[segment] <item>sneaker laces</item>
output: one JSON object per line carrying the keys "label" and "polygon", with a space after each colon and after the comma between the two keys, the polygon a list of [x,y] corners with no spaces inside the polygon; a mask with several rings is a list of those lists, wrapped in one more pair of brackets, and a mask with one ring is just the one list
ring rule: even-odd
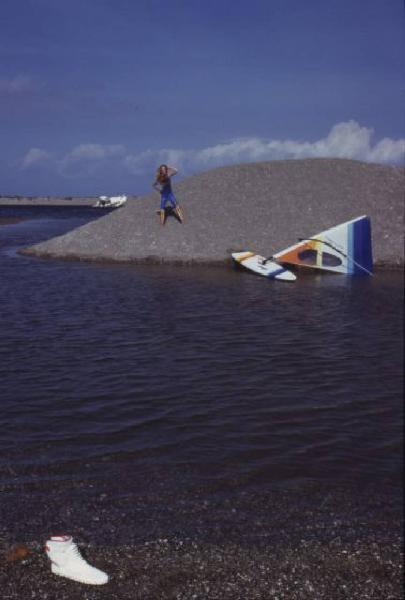
{"label": "sneaker laces", "polygon": [[85,559],[82,556],[78,547],[75,543],[72,543],[68,549],[67,551],[73,561],[80,563],[84,565],[89,566]]}

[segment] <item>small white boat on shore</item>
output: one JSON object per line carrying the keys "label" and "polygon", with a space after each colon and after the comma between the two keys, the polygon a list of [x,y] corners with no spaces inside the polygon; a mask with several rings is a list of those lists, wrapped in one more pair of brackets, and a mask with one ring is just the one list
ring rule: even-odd
{"label": "small white boat on shore", "polygon": [[123,206],[127,201],[127,195],[120,195],[118,196],[99,196],[99,200],[93,205],[93,208],[117,208]]}

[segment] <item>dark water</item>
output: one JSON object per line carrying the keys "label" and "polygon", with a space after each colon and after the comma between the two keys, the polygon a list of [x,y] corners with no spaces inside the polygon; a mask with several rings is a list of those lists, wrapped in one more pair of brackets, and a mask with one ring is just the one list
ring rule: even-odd
{"label": "dark water", "polygon": [[53,467],[64,468],[71,478],[81,478],[91,468],[94,478],[115,478],[117,461],[132,466],[139,473],[173,467],[193,473],[198,479],[227,481],[237,479],[247,486],[254,484],[284,485],[302,481],[394,482],[400,481],[402,425],[402,316],[403,282],[399,273],[378,273],[372,278],[348,278],[337,276],[302,276],[293,284],[274,282],[225,268],[130,267],[41,260],[18,255],[17,248],[59,234],[97,217],[92,209],[0,209],[0,218],[23,213],[29,219],[0,227],[0,399],[0,482],[22,479],[35,467],[44,479],[52,477]]}

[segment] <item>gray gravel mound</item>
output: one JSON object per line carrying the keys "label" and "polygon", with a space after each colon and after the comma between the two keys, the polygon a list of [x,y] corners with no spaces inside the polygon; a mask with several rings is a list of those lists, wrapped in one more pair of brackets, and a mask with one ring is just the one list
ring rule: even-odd
{"label": "gray gravel mound", "polygon": [[231,251],[251,250],[268,255],[294,243],[301,237],[309,237],[325,229],[364,214],[370,215],[372,224],[374,260],[376,265],[394,267],[404,265],[403,227],[404,170],[400,168],[338,159],[308,159],[245,164],[218,168],[175,182],[175,194],[185,213],[185,224],[180,224],[173,216],[169,216],[163,228],[155,211],[159,206],[159,196],[154,192],[145,196],[131,199],[124,207],[100,219],[68,233],[25,250],[28,254],[70,259],[108,261],[193,263],[222,263],[229,260]]}

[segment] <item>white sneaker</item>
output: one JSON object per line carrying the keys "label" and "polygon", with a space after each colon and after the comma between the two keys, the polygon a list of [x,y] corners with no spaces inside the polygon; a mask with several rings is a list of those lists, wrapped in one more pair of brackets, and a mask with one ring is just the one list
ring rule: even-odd
{"label": "white sneaker", "polygon": [[45,549],[48,556],[51,561],[51,569],[52,573],[86,584],[101,585],[108,583],[108,575],[102,571],[88,564],[82,557],[77,546],[73,541],[72,536],[53,536],[46,543]]}

